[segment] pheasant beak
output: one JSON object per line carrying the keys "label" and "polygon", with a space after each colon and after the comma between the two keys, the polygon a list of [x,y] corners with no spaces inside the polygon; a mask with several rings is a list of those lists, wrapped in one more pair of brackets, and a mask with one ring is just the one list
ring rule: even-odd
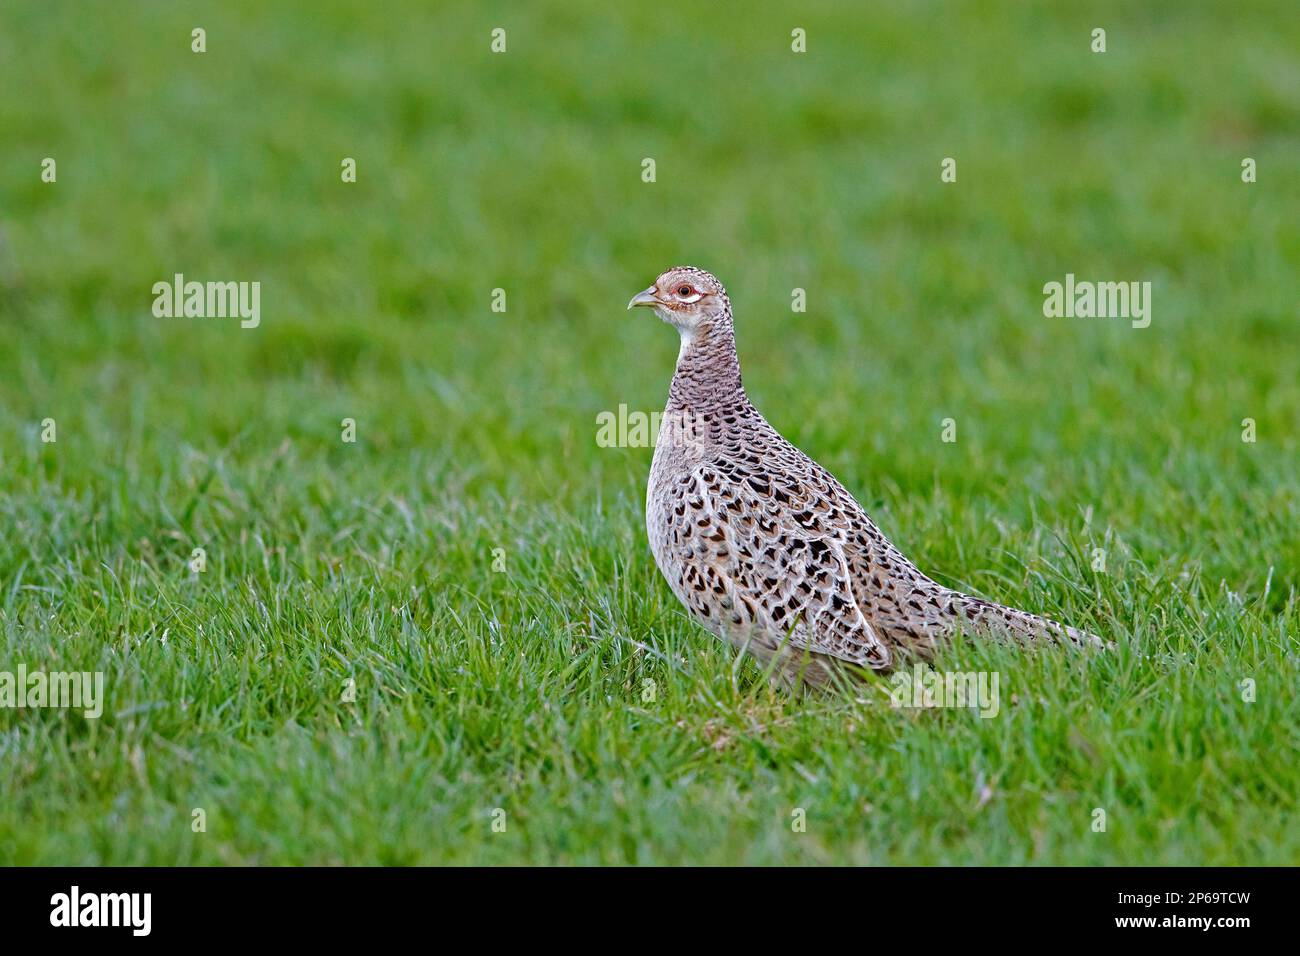
{"label": "pheasant beak", "polygon": [[652,286],[651,287],[637,294],[629,301],[628,310],[638,306],[656,307],[663,304],[656,294],[656,287]]}

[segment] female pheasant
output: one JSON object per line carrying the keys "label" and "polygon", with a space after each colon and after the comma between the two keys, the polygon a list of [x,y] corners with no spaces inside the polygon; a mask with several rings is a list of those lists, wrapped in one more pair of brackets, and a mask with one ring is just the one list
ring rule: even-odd
{"label": "female pheasant", "polygon": [[627,306],[646,306],[679,331],[681,346],[653,458],[647,490],[646,522],[652,553],[675,595],[708,631],[758,656],[773,677],[793,687],[824,685],[840,673],[890,670],[900,652],[928,657],[938,643],[959,630],[1026,641],[1045,639],[1100,646],[1097,637],[1026,612],[1008,608],[941,586],[924,575],[889,542],[854,498],[831,474],[781,436],[752,405],[743,391],[729,299],[722,284],[709,272],[686,266],[669,269]]}

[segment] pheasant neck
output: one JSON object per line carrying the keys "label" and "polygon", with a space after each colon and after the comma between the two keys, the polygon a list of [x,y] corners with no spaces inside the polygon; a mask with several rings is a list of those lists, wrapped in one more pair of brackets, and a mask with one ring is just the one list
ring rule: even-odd
{"label": "pheasant neck", "polygon": [[681,347],[669,394],[669,407],[698,409],[732,404],[745,400],[732,324],[726,315],[717,319],[700,325],[689,331],[682,331]]}

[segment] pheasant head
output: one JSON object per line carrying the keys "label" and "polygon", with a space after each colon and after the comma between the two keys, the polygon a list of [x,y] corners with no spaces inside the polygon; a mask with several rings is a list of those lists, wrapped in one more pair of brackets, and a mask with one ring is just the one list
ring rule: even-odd
{"label": "pheasant head", "polygon": [[684,338],[690,338],[704,327],[719,321],[729,324],[731,319],[731,306],[724,287],[716,277],[706,271],[690,266],[677,266],[662,273],[651,286],[631,299],[627,308],[642,306],[652,308],[661,319],[675,326]]}
{"label": "pheasant head", "polygon": [[744,401],[733,327],[731,305],[722,283],[709,272],[691,266],[678,266],[663,272],[651,286],[631,299],[627,308],[642,306],[652,308],[661,319],[677,328],[681,338],[681,346],[669,396],[669,408],[680,407],[702,408]]}

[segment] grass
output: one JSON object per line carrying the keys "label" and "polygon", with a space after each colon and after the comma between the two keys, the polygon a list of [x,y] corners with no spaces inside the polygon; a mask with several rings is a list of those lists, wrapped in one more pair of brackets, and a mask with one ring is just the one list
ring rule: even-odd
{"label": "grass", "polygon": [[[1047,3],[772,8],[446,5],[47,3],[9,0],[0,19],[0,668],[104,671],[108,701],[98,721],[59,709],[0,709],[0,862],[141,864],[468,863],[1293,864],[1299,862],[1300,500],[1295,262],[1300,261],[1300,27],[1287,2],[1111,4],[1078,12]],[[778,428],[833,470],[904,550],[941,581],[1097,630],[1118,646],[1092,659],[961,644],[938,667],[1000,674],[1002,712],[892,710],[882,681],[849,695],[791,700],[685,618],[654,566],[643,535],[643,499],[650,449],[597,447],[600,411],[661,409],[677,345],[670,329],[622,305],[664,267],[686,261],[714,270],[731,288],[748,391]],[[1042,288],[1065,276],[1154,282],[1153,324],[1042,317]],[[153,318],[150,287],[174,275],[262,282],[262,321]],[[494,26],[508,28],[507,54],[488,51]],[[1108,53],[1088,51],[1096,25],[1108,28]],[[357,158],[358,182],[340,183],[342,157]],[[808,53],[790,52],[792,27],[807,29]],[[958,159],[958,182],[939,182],[945,156]],[[207,53],[190,52],[192,27],[207,29]],[[1258,161],[1258,183],[1240,181],[1244,156]],[[57,183],[39,181],[45,156],[57,159]],[[790,312],[794,287],[807,289],[808,312]],[[357,442],[340,441],[342,418],[357,420]],[[641,182],[642,158],[656,159],[657,182]],[[506,289],[507,312],[490,311],[492,289]]]}

